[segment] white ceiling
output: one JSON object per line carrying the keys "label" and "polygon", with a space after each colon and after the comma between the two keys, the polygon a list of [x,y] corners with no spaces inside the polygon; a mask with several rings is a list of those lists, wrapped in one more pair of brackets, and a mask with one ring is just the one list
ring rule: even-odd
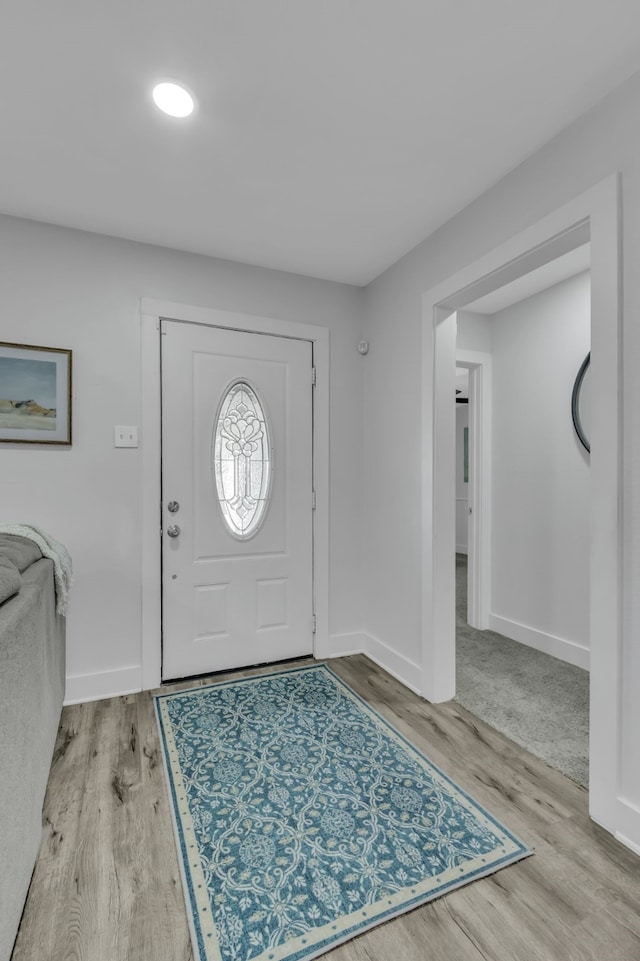
{"label": "white ceiling", "polygon": [[[3,0],[0,22],[0,212],[360,285],[368,282],[640,67],[640,8],[635,0],[395,0],[213,0]],[[200,108],[190,121],[174,121],[160,114],[149,99],[152,83],[163,77],[182,79],[196,94]]]}

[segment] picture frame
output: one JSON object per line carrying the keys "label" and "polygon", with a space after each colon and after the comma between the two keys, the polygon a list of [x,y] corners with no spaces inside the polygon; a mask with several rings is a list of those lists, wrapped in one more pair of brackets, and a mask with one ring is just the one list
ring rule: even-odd
{"label": "picture frame", "polygon": [[72,350],[0,342],[0,443],[62,445],[70,446],[72,442]]}

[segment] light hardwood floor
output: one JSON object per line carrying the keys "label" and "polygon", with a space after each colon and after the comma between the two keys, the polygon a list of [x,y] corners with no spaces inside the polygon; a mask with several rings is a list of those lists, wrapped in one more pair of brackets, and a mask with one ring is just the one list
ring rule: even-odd
{"label": "light hardwood floor", "polygon": [[[587,792],[480,721],[454,702],[435,706],[423,701],[361,655],[331,661],[329,666],[462,787],[536,851],[534,856],[475,882],[362,935],[325,955],[334,961],[640,961],[640,860],[587,818]],[[151,694],[145,693],[64,708],[44,809],[45,831],[12,961],[190,961],[192,955]],[[210,678],[166,689],[198,686]]]}

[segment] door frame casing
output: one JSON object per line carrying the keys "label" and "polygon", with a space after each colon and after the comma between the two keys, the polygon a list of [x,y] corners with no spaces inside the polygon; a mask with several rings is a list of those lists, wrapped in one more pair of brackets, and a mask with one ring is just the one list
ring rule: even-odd
{"label": "door frame casing", "polygon": [[456,547],[448,502],[454,489],[455,468],[443,410],[450,410],[455,384],[455,311],[568,250],[587,240],[591,240],[592,386],[593,406],[591,472],[591,567],[590,592],[591,663],[589,812],[592,818],[622,839],[637,836],[639,812],[623,797],[621,782],[622,728],[622,496],[621,316],[619,175],[615,173],[423,295],[423,499],[422,503],[423,559],[423,596],[422,695],[432,701],[448,700],[455,695],[455,621],[453,607],[455,573],[451,559]]}
{"label": "door frame casing", "polygon": [[484,352],[456,349],[456,365],[467,369],[469,373],[469,475],[470,487],[468,527],[468,578],[467,623],[478,630],[489,629],[489,621],[491,590],[491,516],[492,506],[491,493],[492,475],[491,452],[492,406],[492,355]]}
{"label": "door frame casing", "polygon": [[316,376],[313,398],[313,486],[315,493],[315,509],[313,513],[313,594],[316,625],[313,648],[314,657],[321,658],[329,654],[329,328],[211,308],[204,308],[142,298],[141,303],[141,447],[142,577],[142,690],[149,690],[161,685],[162,603],[161,562],[161,380],[160,323],[162,319],[311,341]]}

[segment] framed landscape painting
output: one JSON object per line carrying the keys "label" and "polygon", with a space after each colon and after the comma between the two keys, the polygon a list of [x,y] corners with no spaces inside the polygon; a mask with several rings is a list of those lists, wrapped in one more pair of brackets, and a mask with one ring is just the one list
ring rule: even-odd
{"label": "framed landscape painting", "polygon": [[71,445],[72,417],[71,391],[72,381],[72,351],[56,348],[38,347],[0,342],[0,442]]}

